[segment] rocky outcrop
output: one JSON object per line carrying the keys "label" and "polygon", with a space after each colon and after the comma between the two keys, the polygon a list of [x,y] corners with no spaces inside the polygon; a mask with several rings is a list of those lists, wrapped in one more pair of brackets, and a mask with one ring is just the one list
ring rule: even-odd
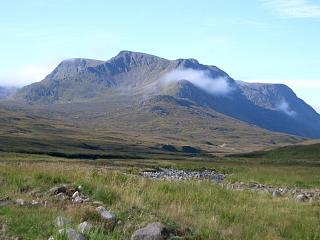
{"label": "rocky outcrop", "polygon": [[168,239],[169,235],[169,231],[168,230],[163,224],[159,222],[154,222],[156,223],[151,223],[146,226],[146,227],[136,230],[133,234],[131,238],[131,240],[163,240]]}

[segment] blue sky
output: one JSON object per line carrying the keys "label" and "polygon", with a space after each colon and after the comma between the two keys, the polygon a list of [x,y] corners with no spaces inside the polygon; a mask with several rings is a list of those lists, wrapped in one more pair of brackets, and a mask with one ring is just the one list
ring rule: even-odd
{"label": "blue sky", "polygon": [[312,0],[244,0],[238,1],[224,0],[185,0],[181,1],[163,0],[110,1],[96,0],[87,1],[75,0],[12,0],[2,2],[0,10],[0,85],[23,85],[40,80],[62,60],[67,58],[82,57],[106,60],[117,54],[122,49],[145,52],[171,59],[182,58],[197,58],[201,63],[216,65],[230,74],[232,78],[248,81],[287,83],[302,98],[320,111],[320,1]]}

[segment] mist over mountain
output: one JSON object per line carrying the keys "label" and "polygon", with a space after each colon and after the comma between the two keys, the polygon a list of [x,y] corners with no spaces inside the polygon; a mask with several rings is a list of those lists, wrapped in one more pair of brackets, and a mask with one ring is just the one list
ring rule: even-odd
{"label": "mist over mountain", "polygon": [[104,102],[105,105],[113,104],[121,109],[121,106],[133,106],[131,111],[137,111],[138,107],[147,102],[152,102],[160,96],[169,96],[178,101],[185,100],[204,109],[208,109],[249,124],[273,131],[314,138],[320,137],[320,115],[311,107],[302,100],[287,86],[279,84],[248,83],[234,80],[226,73],[215,66],[201,64],[196,59],[185,59],[169,60],[148,54],[126,51],[121,51],[118,55],[107,61],[102,61],[87,59],[72,59],[61,62],[43,81],[29,85],[18,91],[14,98],[15,100],[38,105],[49,104],[86,103]]}
{"label": "mist over mountain", "polygon": [[0,86],[0,100],[5,99],[7,99],[14,95],[18,90],[18,88],[16,87],[12,87]]}

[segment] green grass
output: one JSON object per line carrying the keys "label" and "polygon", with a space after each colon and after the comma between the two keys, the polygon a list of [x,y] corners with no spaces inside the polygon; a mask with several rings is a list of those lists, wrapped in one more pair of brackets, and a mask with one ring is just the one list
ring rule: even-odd
{"label": "green grass", "polygon": [[[128,239],[134,230],[154,221],[161,221],[171,227],[183,231],[192,230],[187,235],[187,239],[320,239],[320,203],[301,204],[286,198],[274,199],[269,195],[253,193],[246,191],[240,192],[228,190],[208,182],[189,181],[185,182],[176,182],[156,181],[142,178],[127,173],[135,173],[142,169],[158,166],[162,166],[192,169],[207,168],[215,168],[229,173],[228,180],[233,181],[254,181],[282,186],[320,187],[319,167],[290,165],[280,162],[269,162],[265,159],[245,159],[221,158],[214,161],[188,161],[176,160],[166,161],[154,160],[76,161],[65,159],[34,155],[16,154],[9,153],[6,157],[4,152],[0,158],[5,161],[0,162],[0,181],[2,185],[0,192],[0,197],[8,196],[12,199],[23,198],[29,201],[33,198],[27,193],[34,189],[46,190],[61,183],[81,184],[84,188],[85,193],[93,199],[102,201],[108,209],[112,210],[123,223],[123,226],[117,226],[114,232],[103,230],[102,223],[92,207],[79,207],[75,205],[62,206],[54,202],[50,207],[20,207],[14,206],[0,207],[0,222],[6,220],[10,223],[9,232],[15,236],[20,236],[26,239],[47,239],[50,235],[54,235],[57,230],[53,223],[56,216],[61,215],[69,217],[72,221],[71,225],[75,226],[82,220],[92,221],[96,227],[93,233],[89,234],[88,239]],[[49,198],[44,194],[43,199]],[[31,161],[33,157],[38,160]]]}
{"label": "green grass", "polygon": [[292,163],[297,161],[293,161],[298,159],[301,163],[301,160],[308,161],[306,160],[312,161],[316,161],[319,165],[320,155],[320,143],[316,143],[314,144],[298,145],[294,145],[277,148],[271,150],[265,151],[258,151],[254,152],[235,155],[236,157],[243,156],[241,157],[254,158],[264,158],[276,160],[282,160],[280,161],[288,160]]}

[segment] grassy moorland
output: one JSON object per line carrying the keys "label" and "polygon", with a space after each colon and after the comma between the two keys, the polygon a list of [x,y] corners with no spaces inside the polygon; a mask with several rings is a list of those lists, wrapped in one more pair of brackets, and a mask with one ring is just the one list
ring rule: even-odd
{"label": "grassy moorland", "polygon": [[66,216],[71,220],[70,225],[74,226],[84,220],[95,223],[95,228],[87,239],[129,239],[133,231],[153,221],[160,221],[183,233],[185,239],[320,239],[320,206],[319,202],[307,203],[299,203],[287,198],[273,198],[269,195],[256,193],[248,191],[231,191],[210,182],[187,181],[181,182],[172,182],[144,179],[136,175],[141,169],[157,167],[170,167],[191,169],[208,168],[214,168],[229,174],[227,181],[257,182],[281,186],[315,188],[320,188],[320,172],[319,159],[313,159],[312,164],[302,161],[300,166],[298,158],[293,165],[285,159],[271,160],[267,158],[245,158],[233,157],[192,161],[186,160],[159,160],[155,159],[129,160],[116,159],[112,160],[73,160],[42,155],[19,154],[1,152],[0,157],[0,198],[8,197],[14,200],[20,198],[30,201],[34,198],[29,193],[34,190],[38,190],[44,193],[51,187],[64,183],[82,185],[86,195],[95,200],[102,201],[105,206],[113,212],[122,223],[112,231],[104,230],[101,221],[97,216],[93,207],[89,205],[62,204],[44,194],[38,198],[49,201],[49,206],[25,206],[9,205],[0,207],[0,223],[7,222],[9,227],[8,234],[15,236],[20,236],[24,239],[47,239],[52,235],[56,235],[57,229],[54,224],[54,219],[58,216]]}

